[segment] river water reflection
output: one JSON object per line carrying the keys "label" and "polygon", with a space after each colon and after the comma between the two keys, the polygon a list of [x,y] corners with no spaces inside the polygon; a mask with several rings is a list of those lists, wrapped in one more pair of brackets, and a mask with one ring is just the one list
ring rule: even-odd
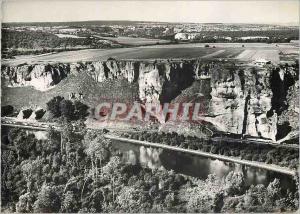
{"label": "river water reflection", "polygon": [[268,183],[273,181],[274,178],[279,178],[284,189],[289,188],[294,189],[295,182],[291,176],[286,175],[270,171],[239,165],[241,164],[230,163],[222,161],[210,159],[194,155],[187,154],[168,150],[146,147],[124,142],[114,141],[113,146],[114,148],[121,151],[124,162],[134,164],[140,164],[145,167],[152,168],[150,169],[158,168],[170,170],[173,170],[178,173],[203,179],[207,178],[209,174],[215,174],[218,178],[223,178],[227,176],[229,172],[234,171],[244,172],[243,173],[245,177],[246,185],[259,184],[263,184],[267,185]]}

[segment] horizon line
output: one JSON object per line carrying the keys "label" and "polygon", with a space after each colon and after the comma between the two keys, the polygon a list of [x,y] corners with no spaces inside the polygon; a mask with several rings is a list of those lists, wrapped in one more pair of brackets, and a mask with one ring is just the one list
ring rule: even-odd
{"label": "horizon line", "polygon": [[135,20],[131,20],[123,19],[125,20],[119,19],[113,20],[109,20],[103,19],[105,20],[86,20],[58,21],[14,21],[10,21],[2,22],[2,24],[19,23],[55,23],[74,22],[95,22],[99,21],[124,22],[135,22],[154,23],[159,23],[186,24],[264,24],[268,25],[281,24],[294,24],[299,25],[299,21],[291,22],[186,22],[166,21],[152,21],[146,20],[148,21]]}

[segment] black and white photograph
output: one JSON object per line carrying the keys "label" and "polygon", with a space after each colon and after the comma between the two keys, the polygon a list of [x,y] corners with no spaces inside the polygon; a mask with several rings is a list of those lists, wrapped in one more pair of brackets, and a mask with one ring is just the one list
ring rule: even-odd
{"label": "black and white photograph", "polygon": [[60,0],[1,0],[1,213],[299,213],[299,0],[293,0],[160,0]]}

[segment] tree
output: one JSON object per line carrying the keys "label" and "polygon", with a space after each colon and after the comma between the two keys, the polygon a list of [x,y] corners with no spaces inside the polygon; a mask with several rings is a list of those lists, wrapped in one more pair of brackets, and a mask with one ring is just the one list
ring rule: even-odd
{"label": "tree", "polygon": [[19,129],[13,129],[13,130],[9,132],[8,138],[13,142],[18,156],[18,160],[20,160],[21,157],[25,157],[26,159],[29,155],[30,156],[31,151],[34,150],[36,142],[35,136],[33,134],[29,134],[27,135],[26,131]]}
{"label": "tree", "polygon": [[41,213],[45,213],[58,212],[60,208],[61,204],[60,198],[59,197],[55,190],[50,186],[43,185],[41,190],[38,194],[37,199],[34,204],[34,212]]}
{"label": "tree", "polygon": [[19,213],[26,213],[34,211],[32,209],[32,204],[34,200],[33,200],[34,198],[32,194],[27,192],[27,193],[24,194],[19,197],[19,200],[16,205],[16,212]]}
{"label": "tree", "polygon": [[42,145],[44,151],[54,152],[59,150],[61,147],[61,134],[57,131],[51,127],[48,130],[48,140],[44,141]]}
{"label": "tree", "polygon": [[68,121],[73,120],[74,118],[74,112],[75,108],[72,102],[73,101],[67,100],[61,100],[60,104],[59,105],[60,110],[61,114],[61,116],[62,116]]}
{"label": "tree", "polygon": [[118,176],[120,172],[118,168],[120,166],[121,162],[120,158],[116,156],[112,156],[114,157],[111,157],[109,162],[102,168],[103,170],[103,174],[109,177],[110,177],[111,182],[112,196],[112,200],[114,203],[115,193],[115,177],[117,174]]}
{"label": "tree", "polygon": [[118,208],[117,209],[118,211],[125,212],[140,212],[142,203],[140,195],[141,194],[141,190],[136,188],[135,186],[126,186],[124,187],[123,187],[116,198],[115,202]]}
{"label": "tree", "polygon": [[78,212],[78,211],[80,207],[80,203],[79,205],[78,200],[75,195],[72,191],[67,191],[64,195],[64,199],[62,203],[61,211],[67,213],[74,213]]}
{"label": "tree", "polygon": [[31,187],[34,182],[41,182],[40,178],[43,164],[42,165],[42,160],[38,158],[39,159],[37,159],[33,161],[26,160],[21,163],[21,167],[22,171],[27,183],[27,192],[30,192],[32,188],[33,187]]}
{"label": "tree", "polygon": [[75,110],[74,114],[75,114],[76,119],[84,119],[87,115],[88,117],[88,111],[89,107],[88,106],[84,104],[79,101],[76,100],[74,103]]}
{"label": "tree", "polygon": [[96,189],[92,191],[88,197],[89,201],[88,201],[90,209],[91,210],[93,210],[98,213],[103,212],[103,210],[102,210],[105,203],[105,191],[101,188],[96,188]]}
{"label": "tree", "polygon": [[22,110],[23,114],[23,118],[26,119],[30,117],[33,111],[32,109],[26,109]]}
{"label": "tree", "polygon": [[44,109],[39,109],[35,111],[36,117],[35,119],[41,119],[44,115],[46,112]]}
{"label": "tree", "polygon": [[228,195],[236,195],[243,192],[245,187],[244,184],[245,184],[244,177],[243,173],[241,172],[237,172],[231,171],[226,177],[224,182],[225,186],[224,184],[225,191],[226,191]]}
{"label": "tree", "polygon": [[274,179],[268,186],[266,190],[267,190],[266,195],[266,204],[268,204],[270,206],[276,206],[276,201],[281,199],[284,198],[282,194],[281,195],[281,190],[280,183],[279,179]]}
{"label": "tree", "polygon": [[101,161],[100,162],[100,167],[102,167],[102,165],[103,161],[107,159],[109,157],[111,144],[109,140],[105,139],[102,134],[96,134],[92,132],[88,132],[84,137],[85,153],[91,158],[93,166],[96,166],[97,168],[97,160]]}
{"label": "tree", "polygon": [[46,103],[48,111],[50,111],[51,114],[55,117],[59,117],[61,116],[60,103],[60,102],[65,99],[64,98],[60,96],[56,96]]}
{"label": "tree", "polygon": [[2,118],[3,116],[7,116],[13,113],[14,109],[13,106],[9,105],[5,105],[7,106],[2,106],[1,109],[1,114]]}
{"label": "tree", "polygon": [[175,206],[173,205],[176,205],[176,201],[175,197],[174,192],[170,192],[172,193],[169,193],[166,195],[164,203],[167,208],[171,208]]}
{"label": "tree", "polygon": [[223,189],[222,188],[221,181],[218,179],[213,175],[209,175],[207,179],[204,181],[199,180],[195,180],[195,182],[196,186],[189,187],[181,190],[180,197],[183,201],[183,199],[187,200],[186,209],[187,207],[187,212],[215,212],[216,209],[219,209],[219,205],[220,201],[222,198]]}

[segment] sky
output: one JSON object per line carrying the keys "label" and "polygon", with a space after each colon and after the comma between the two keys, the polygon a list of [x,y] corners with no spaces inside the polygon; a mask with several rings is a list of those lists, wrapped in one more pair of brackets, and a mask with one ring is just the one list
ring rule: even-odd
{"label": "sky", "polygon": [[169,22],[222,23],[299,23],[299,0],[271,0],[263,1],[259,0],[253,1],[249,0],[227,1],[223,0],[215,1],[148,1],[115,1],[67,0],[54,1],[52,0],[5,0],[2,3],[2,22],[42,22],[47,21],[51,22],[66,21],[108,20],[154,21]]}

